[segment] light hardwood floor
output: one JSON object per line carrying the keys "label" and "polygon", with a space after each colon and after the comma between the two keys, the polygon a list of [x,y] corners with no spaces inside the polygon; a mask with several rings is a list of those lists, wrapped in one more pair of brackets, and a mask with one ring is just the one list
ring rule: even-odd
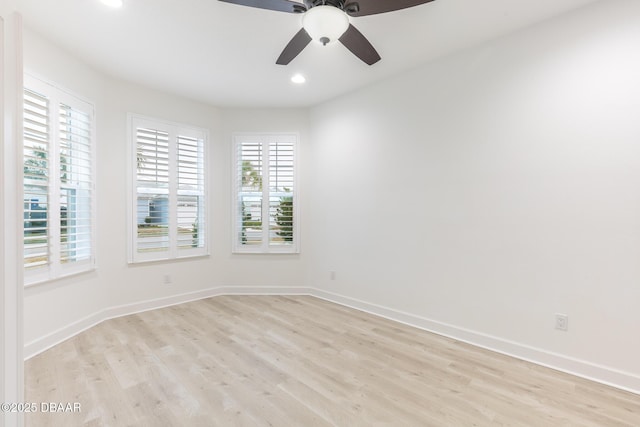
{"label": "light hardwood floor", "polygon": [[28,402],[80,402],[81,413],[36,413],[25,416],[29,427],[115,426],[155,427],[172,426],[482,426],[640,426],[640,396],[537,366],[312,297],[302,296],[226,296],[207,299],[106,321],[26,362],[26,398]]}

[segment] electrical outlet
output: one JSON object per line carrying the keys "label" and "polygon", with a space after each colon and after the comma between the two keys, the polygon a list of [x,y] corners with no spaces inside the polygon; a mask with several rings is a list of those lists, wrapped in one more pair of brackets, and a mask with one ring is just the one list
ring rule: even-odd
{"label": "electrical outlet", "polygon": [[172,280],[171,275],[167,274],[163,276],[163,283],[166,284],[171,284],[172,282]]}
{"label": "electrical outlet", "polygon": [[336,280],[336,272],[334,271],[330,271],[330,280]]}
{"label": "electrical outlet", "polygon": [[567,331],[568,329],[568,316],[564,314],[555,313],[555,329],[563,331]]}

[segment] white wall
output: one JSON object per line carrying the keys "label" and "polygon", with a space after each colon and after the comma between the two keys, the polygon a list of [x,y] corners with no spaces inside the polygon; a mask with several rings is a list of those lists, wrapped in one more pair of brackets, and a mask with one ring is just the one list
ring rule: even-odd
{"label": "white wall", "polygon": [[[25,69],[95,103],[97,130],[97,222],[97,271],[27,288],[25,292],[25,334],[26,354],[30,355],[106,317],[192,298],[213,295],[222,287],[227,292],[241,291],[270,292],[275,289],[298,288],[304,284],[303,260],[299,255],[271,257],[269,256],[231,255],[231,133],[246,131],[294,131],[300,133],[303,146],[308,134],[308,110],[224,110],[113,79],[89,67],[28,29],[25,33]],[[211,256],[193,260],[135,265],[127,265],[127,236],[126,211],[127,193],[126,160],[127,151],[126,116],[130,112],[208,129],[210,133],[210,186]],[[164,275],[170,275],[173,283],[169,285],[163,284]]]}
{"label": "white wall", "polygon": [[[330,298],[429,328],[482,345],[640,391],[640,309],[640,119],[640,3],[632,1],[606,1],[491,43],[440,60],[312,109],[312,201],[305,221],[313,223],[309,283]],[[554,329],[554,313],[569,315],[569,330],[563,333]],[[330,280],[330,271],[336,271],[336,280]]]}

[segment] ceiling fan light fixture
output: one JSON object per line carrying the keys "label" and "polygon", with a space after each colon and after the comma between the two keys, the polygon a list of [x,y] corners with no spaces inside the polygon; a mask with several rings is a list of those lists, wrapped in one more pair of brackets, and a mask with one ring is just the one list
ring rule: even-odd
{"label": "ceiling fan light fixture", "polygon": [[348,15],[338,7],[322,5],[313,7],[304,14],[302,20],[303,27],[312,39],[324,45],[337,41],[345,32],[349,26],[349,22]]}

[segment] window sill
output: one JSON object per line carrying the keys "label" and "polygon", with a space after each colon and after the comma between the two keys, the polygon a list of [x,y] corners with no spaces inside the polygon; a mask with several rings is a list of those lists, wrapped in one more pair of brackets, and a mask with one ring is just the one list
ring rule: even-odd
{"label": "window sill", "polygon": [[78,276],[87,275],[93,273],[97,271],[97,266],[92,266],[91,268],[80,271],[75,271],[62,274],[56,277],[42,277],[34,278],[30,282],[25,275],[24,289],[29,289],[47,285],[62,281],[68,279]]}

